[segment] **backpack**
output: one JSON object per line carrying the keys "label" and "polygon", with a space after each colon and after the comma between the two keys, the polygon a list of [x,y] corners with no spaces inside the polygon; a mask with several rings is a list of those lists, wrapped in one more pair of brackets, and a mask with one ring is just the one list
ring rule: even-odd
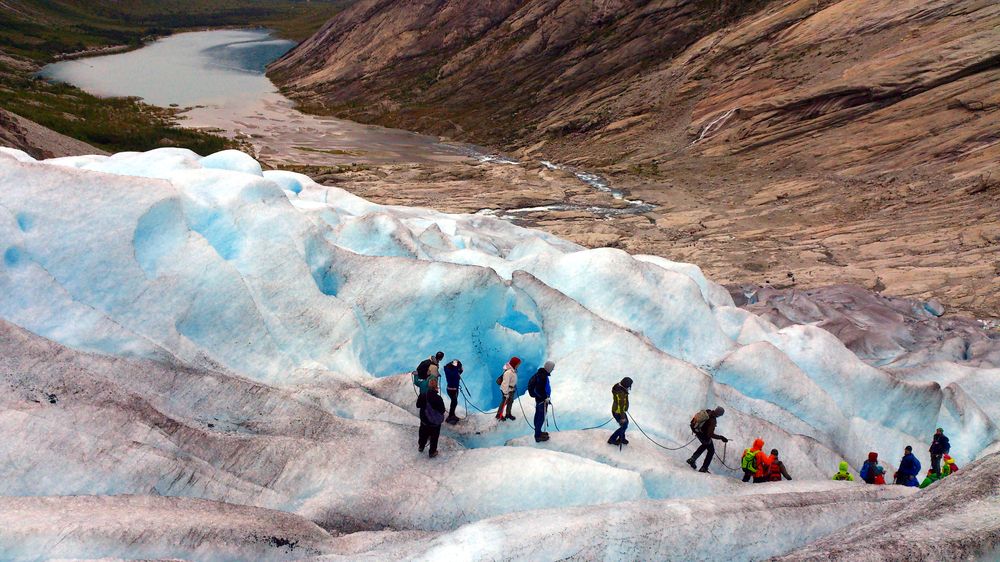
{"label": "backpack", "polygon": [[427,379],[428,375],[429,368],[431,364],[431,359],[424,359],[418,366],[415,372],[416,377],[422,380]]}
{"label": "backpack", "polygon": [[744,452],[741,462],[741,468],[746,471],[753,472],[755,473],[757,471],[756,462],[756,455],[757,451],[748,448]]}
{"label": "backpack", "polygon": [[874,483],[875,473],[875,468],[874,464],[870,461],[865,461],[860,472],[860,476],[865,482],[870,484]]}
{"label": "backpack", "polygon": [[497,377],[496,382],[496,383],[498,386],[502,385],[503,377],[503,373],[502,373]]}
{"label": "backpack", "polygon": [[431,401],[428,396],[424,406],[424,415],[429,424],[436,426],[440,426],[444,422],[445,414],[434,409],[431,404]]}
{"label": "backpack", "polygon": [[709,419],[709,415],[707,410],[699,410],[693,417],[690,423],[691,431],[696,434],[700,433],[704,425]]}
{"label": "backpack", "polygon": [[532,375],[529,379],[527,383],[527,392],[530,397],[534,398],[538,398],[536,390],[537,380],[537,373]]}
{"label": "backpack", "polygon": [[769,481],[781,481],[782,477],[781,468],[778,460],[775,460],[768,465],[767,477]]}

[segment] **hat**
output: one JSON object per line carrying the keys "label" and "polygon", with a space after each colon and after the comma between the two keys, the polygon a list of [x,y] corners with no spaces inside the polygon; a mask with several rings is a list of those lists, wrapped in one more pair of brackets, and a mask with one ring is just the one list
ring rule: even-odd
{"label": "hat", "polygon": [[621,385],[625,387],[630,389],[633,383],[633,380],[629,377],[624,377],[621,381]]}
{"label": "hat", "polygon": [[550,360],[545,362],[544,367],[543,365],[544,370],[551,374],[554,369],[555,365],[556,364],[552,361]]}
{"label": "hat", "polygon": [[878,456],[876,452],[869,452],[868,455],[868,460],[873,462],[877,462]]}
{"label": "hat", "polygon": [[508,363],[511,367],[516,368],[520,365],[521,361],[521,359],[515,356],[510,359]]}
{"label": "hat", "polygon": [[722,406],[718,406],[714,411],[715,417],[719,417],[725,414],[725,410]]}
{"label": "hat", "polygon": [[770,453],[771,455],[778,456],[778,454],[779,454],[777,449],[772,449]]}
{"label": "hat", "polygon": [[904,450],[907,451],[912,451],[912,447],[913,446],[907,445]]}

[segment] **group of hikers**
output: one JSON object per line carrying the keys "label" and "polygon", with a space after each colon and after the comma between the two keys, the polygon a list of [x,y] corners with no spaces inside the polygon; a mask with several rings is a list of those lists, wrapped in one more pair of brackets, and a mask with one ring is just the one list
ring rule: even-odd
{"label": "group of hikers", "polygon": [[[925,488],[933,483],[958,471],[959,467],[950,455],[950,443],[942,428],[937,428],[930,447],[931,466],[922,482],[917,483],[921,468],[921,464],[912,451],[912,446],[906,446],[898,468],[893,477],[893,484],[915,487]],[[865,460],[859,473],[860,478],[868,484],[882,485],[886,484],[884,467],[879,464],[877,452],[869,452],[867,460]],[[833,480],[854,481],[853,477],[848,471],[848,465],[847,461],[841,461],[838,472],[833,476]]]}
{"label": "group of hikers", "polygon": [[[439,393],[440,364],[445,354],[439,351],[420,363],[412,375],[413,384],[417,387],[417,407],[420,413],[418,448],[421,453],[429,443],[429,457],[435,458],[442,423],[456,424],[459,420],[455,413],[459,397],[463,365],[456,359],[446,364],[444,370],[450,404],[447,417],[444,402]],[[895,484],[923,488],[959,470],[955,462],[949,455],[950,443],[942,428],[937,428],[930,447],[931,467],[922,483],[916,482],[922,466],[908,445],[893,478]],[[700,410],[691,419],[690,428],[699,445],[694,453],[686,462],[693,469],[706,474],[715,455],[714,439],[728,444],[729,439],[716,433],[718,421],[725,413],[725,408],[719,406],[713,409]],[[740,466],[743,472],[743,482],[761,483],[792,479],[776,448],[764,454],[764,440],[758,437],[742,454]],[[555,366],[554,361],[546,361],[528,381],[526,391],[535,400],[534,437],[536,442],[549,441],[549,433],[543,431],[547,410],[551,403],[551,386],[549,380]],[[629,424],[629,396],[633,383],[631,378],[626,377],[612,386],[612,417],[618,426],[608,439],[608,443],[619,447],[630,444],[625,435]],[[511,408],[517,397],[518,369],[522,360],[515,356],[507,361],[496,381],[503,397],[495,415],[498,421],[516,420]],[[879,464],[877,452],[870,452],[860,471],[860,478],[868,484],[885,485],[885,468]],[[847,461],[841,461],[833,480],[854,481]],[[699,469],[698,460],[702,454],[706,454]]]}

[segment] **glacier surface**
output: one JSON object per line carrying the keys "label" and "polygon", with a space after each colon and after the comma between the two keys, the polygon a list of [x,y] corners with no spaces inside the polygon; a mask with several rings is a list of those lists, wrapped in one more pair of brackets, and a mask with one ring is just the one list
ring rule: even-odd
{"label": "glacier surface", "polygon": [[[857,522],[862,512],[917,501],[912,490],[827,482],[842,459],[855,470],[875,450],[890,475],[907,444],[928,467],[927,443],[936,426],[947,429],[958,464],[994,467],[1000,415],[1000,372],[992,355],[910,350],[890,368],[857,354],[822,327],[789,321],[792,308],[766,318],[736,307],[728,292],[692,265],[605,248],[592,250],[491,217],[378,205],[295,173],[262,169],[251,157],[232,150],[201,157],[185,149],[170,149],[36,161],[22,152],[0,148],[0,321],[0,428],[8,444],[0,450],[0,489],[6,511],[25,514],[0,535],[2,557],[172,557],[206,559],[366,558],[544,559],[765,558],[794,551]],[[465,365],[464,420],[442,430],[441,457],[430,461],[415,450],[417,419],[408,371],[438,348]],[[513,354],[522,359],[519,393],[538,365],[554,360],[552,441],[536,445],[529,422],[534,401],[523,395],[516,421],[497,422],[492,415],[501,397],[494,379]],[[705,476],[683,463],[693,450],[688,422],[695,410],[725,405],[718,431],[731,439]],[[739,483],[738,454],[758,436],[778,450],[796,481],[762,486]],[[630,445],[620,449],[606,445],[610,418],[610,387],[625,375],[635,379],[630,412],[655,444],[629,428]],[[992,473],[982,468],[941,483],[975,488]],[[996,548],[996,534],[983,531],[980,551],[961,543],[965,554]],[[739,529],[748,517],[761,523],[752,541]],[[177,514],[170,525],[157,525],[165,513]],[[184,528],[202,528],[195,541]]]}

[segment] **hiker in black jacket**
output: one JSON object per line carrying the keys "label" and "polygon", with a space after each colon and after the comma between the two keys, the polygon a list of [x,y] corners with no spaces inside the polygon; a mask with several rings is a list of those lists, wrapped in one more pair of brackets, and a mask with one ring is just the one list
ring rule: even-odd
{"label": "hiker in black jacket", "polygon": [[430,441],[429,458],[438,456],[437,447],[441,426],[445,418],[446,407],[443,400],[438,391],[438,382],[435,378],[429,380],[427,392],[419,395],[416,404],[420,414],[420,424],[418,442],[419,451],[423,453],[426,443]]}
{"label": "hiker in black jacket", "polygon": [[699,471],[706,474],[716,452],[712,440],[717,439],[728,443],[727,437],[715,434],[717,419],[725,414],[725,409],[720,406],[712,410],[702,410],[695,414],[691,422],[691,430],[699,441],[700,445],[693,455],[686,461],[693,469],[697,468],[696,461],[703,452],[708,452]]}

